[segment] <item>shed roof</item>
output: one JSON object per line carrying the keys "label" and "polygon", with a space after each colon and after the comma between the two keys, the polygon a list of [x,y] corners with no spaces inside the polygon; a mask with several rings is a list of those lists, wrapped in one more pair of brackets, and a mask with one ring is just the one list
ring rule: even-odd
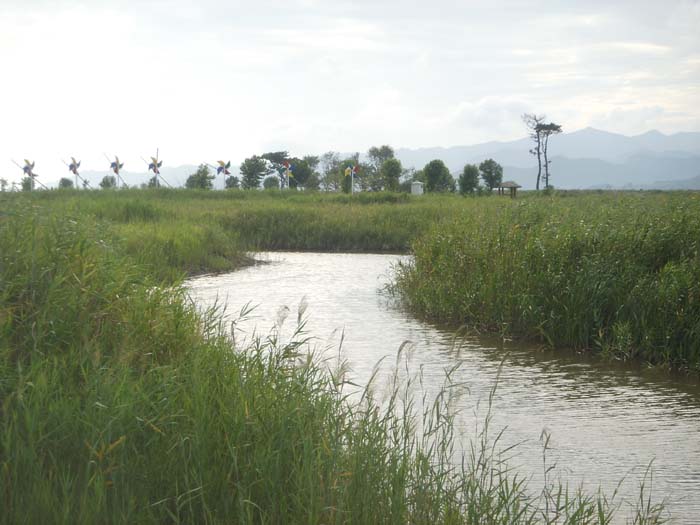
{"label": "shed roof", "polygon": [[498,187],[501,188],[521,188],[521,185],[520,185],[513,181],[506,181],[501,183]]}

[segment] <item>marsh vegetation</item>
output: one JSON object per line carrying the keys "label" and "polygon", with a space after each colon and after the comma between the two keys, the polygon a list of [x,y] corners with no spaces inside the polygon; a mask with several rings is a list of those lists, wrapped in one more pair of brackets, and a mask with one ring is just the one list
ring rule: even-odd
{"label": "marsh vegetation", "polygon": [[[253,248],[352,251],[415,251],[415,263],[405,267],[397,286],[412,307],[425,315],[560,343],[602,348],[627,340],[646,359],[691,367],[699,355],[691,337],[698,325],[698,199],[687,195],[624,195],[523,199],[467,199],[446,196],[417,199],[394,195],[327,196],[236,192],[202,193],[162,189],[148,192],[54,192],[1,199],[0,225],[0,396],[2,403],[0,486],[4,522],[131,522],[352,523],[611,522],[617,504],[602,494],[589,495],[554,482],[535,495],[495,452],[487,432],[473,433],[466,448],[454,431],[450,375],[441,394],[424,404],[414,402],[398,382],[387,402],[378,402],[370,387],[359,400],[348,397],[342,370],[309,355],[303,337],[283,344],[270,337],[236,348],[216,311],[198,313],[180,286],[185,274],[229,270],[246,263],[246,252]],[[657,522],[661,509],[644,498],[633,512],[637,523]],[[663,305],[666,319],[650,318]]]}

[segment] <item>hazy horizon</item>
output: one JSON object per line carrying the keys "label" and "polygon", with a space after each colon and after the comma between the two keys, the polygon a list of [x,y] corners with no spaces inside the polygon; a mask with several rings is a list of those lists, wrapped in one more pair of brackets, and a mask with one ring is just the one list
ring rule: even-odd
{"label": "hazy horizon", "polygon": [[128,170],[143,171],[141,158],[154,154],[157,146],[168,167],[226,158],[236,162],[255,153],[283,149],[298,155],[335,151],[366,151],[371,145],[390,144],[396,148],[443,147],[519,139],[527,134],[519,116],[526,112],[545,114],[568,132],[592,127],[630,136],[656,129],[666,134],[700,131],[700,2],[565,2],[517,0],[469,3],[441,0],[425,5],[386,0],[260,2],[111,0],[97,4],[78,0],[5,0],[0,11],[0,66],[9,79],[0,86],[0,156],[3,177],[21,178],[9,160],[35,159],[38,173],[73,155],[81,159],[83,169],[105,170],[104,154],[121,156]]}

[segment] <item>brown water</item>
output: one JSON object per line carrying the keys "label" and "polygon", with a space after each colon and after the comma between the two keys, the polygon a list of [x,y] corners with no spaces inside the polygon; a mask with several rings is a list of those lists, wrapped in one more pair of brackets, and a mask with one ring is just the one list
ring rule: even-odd
{"label": "brown water", "polygon": [[269,262],[228,274],[195,278],[188,282],[193,297],[200,305],[226,304],[228,318],[234,320],[245,304],[257,305],[250,318],[236,324],[237,340],[268,334],[288,309],[289,316],[279,330],[281,338],[292,338],[300,302],[307,302],[305,331],[318,348],[337,353],[342,338],[342,355],[349,361],[356,381],[366,383],[379,359],[387,357],[382,365],[388,374],[395,361],[396,352],[404,341],[412,341],[409,359],[412,370],[422,369],[423,383],[429,392],[438,390],[443,383],[446,369],[461,364],[454,379],[467,385],[470,394],[463,398],[462,415],[457,422],[466,437],[474,434],[474,423],[484,418],[488,396],[501,370],[493,404],[491,428],[497,431],[506,428],[501,446],[520,443],[511,464],[530,478],[533,491],[543,480],[541,431],[546,430],[552,435],[546,461],[557,466],[555,473],[573,487],[582,485],[589,490],[600,488],[610,495],[624,477],[617,499],[623,501],[623,509],[639,492],[637,488],[647,466],[653,461],[653,500],[665,499],[672,518],[671,523],[700,523],[700,387],[691,381],[645,370],[641,367],[615,366],[573,353],[545,351],[535,347],[488,338],[468,337],[456,345],[453,331],[441,329],[414,318],[396,306],[394,300],[381,289],[391,280],[391,265],[402,257],[394,255],[293,253],[267,253],[255,257]]}

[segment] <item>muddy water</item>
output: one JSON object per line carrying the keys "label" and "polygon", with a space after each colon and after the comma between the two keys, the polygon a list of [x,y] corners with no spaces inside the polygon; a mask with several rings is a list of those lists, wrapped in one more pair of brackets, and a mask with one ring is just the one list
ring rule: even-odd
{"label": "muddy water", "polygon": [[188,284],[194,299],[201,305],[224,304],[232,321],[246,304],[257,306],[247,318],[236,323],[235,333],[238,340],[266,334],[287,316],[279,331],[281,338],[291,338],[296,325],[299,303],[307,303],[305,336],[312,336],[314,346],[331,354],[337,353],[342,339],[342,356],[347,360],[358,383],[367,381],[378,361],[384,357],[380,375],[391,373],[397,350],[404,341],[412,341],[407,357],[411,370],[422,371],[424,387],[435,392],[443,385],[446,370],[460,364],[453,380],[466,383],[459,429],[466,437],[474,434],[475,424],[485,417],[488,397],[498,377],[498,384],[493,400],[491,429],[494,433],[506,427],[500,446],[519,444],[510,463],[530,478],[533,489],[542,483],[542,430],[551,436],[546,456],[548,465],[556,465],[555,473],[572,486],[582,485],[590,491],[600,487],[610,495],[622,480],[617,498],[623,506],[639,494],[638,485],[648,465],[652,463],[654,500],[665,499],[674,523],[700,523],[700,387],[687,380],[651,373],[641,367],[612,366],[581,355],[546,351],[540,348],[484,337],[468,337],[455,341],[454,332],[419,321],[397,307],[390,295],[380,290],[390,281],[392,264],[401,258],[393,255],[293,253],[257,254],[257,258],[267,262],[233,273],[192,279]]}

